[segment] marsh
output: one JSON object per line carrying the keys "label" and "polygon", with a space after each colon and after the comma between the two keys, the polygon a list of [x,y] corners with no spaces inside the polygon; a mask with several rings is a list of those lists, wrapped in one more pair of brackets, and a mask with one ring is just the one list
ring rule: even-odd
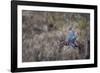
{"label": "marsh", "polygon": [[[90,14],[88,13],[80,13],[62,12],[55,12],[41,11],[23,10],[22,11],[22,62],[33,62],[46,61],[50,61],[67,60],[74,60],[89,59],[90,57]],[[69,29],[71,26],[75,29],[73,30],[78,33],[77,39],[78,43],[78,47],[72,47],[69,45],[65,45],[61,43],[66,39],[66,38],[68,34],[69,30]]]}

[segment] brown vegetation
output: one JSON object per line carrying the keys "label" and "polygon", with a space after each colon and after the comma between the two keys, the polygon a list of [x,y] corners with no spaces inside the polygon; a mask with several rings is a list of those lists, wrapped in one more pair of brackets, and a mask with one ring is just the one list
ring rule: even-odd
{"label": "brown vegetation", "polygon": [[[89,59],[90,55],[90,46],[89,48],[90,42],[89,44],[90,38],[90,21],[89,17],[90,15],[86,13],[77,13],[53,12],[49,12],[35,11],[31,11],[23,10],[22,13],[22,61],[25,62],[42,61],[47,61],[64,60],[68,60],[85,59]],[[65,46],[61,47],[60,48],[61,40],[64,40],[67,34],[69,26],[71,26],[73,25],[76,31],[79,32],[79,35],[77,39],[79,43],[79,48],[73,48],[69,46],[63,45]]]}

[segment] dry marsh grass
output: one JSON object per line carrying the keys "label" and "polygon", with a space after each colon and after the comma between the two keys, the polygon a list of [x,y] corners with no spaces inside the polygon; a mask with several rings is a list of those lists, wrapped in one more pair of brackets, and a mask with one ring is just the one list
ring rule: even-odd
{"label": "dry marsh grass", "polygon": [[[70,60],[85,59],[89,59],[90,55],[90,46],[89,48],[90,42],[89,44],[90,38],[90,31],[89,33],[90,27],[90,21],[89,17],[90,15],[86,13],[85,14],[81,13],[73,13],[55,12],[51,12],[33,11],[23,10],[22,13],[22,62],[26,62],[43,61],[48,61],[65,60]],[[61,47],[59,46],[61,42],[60,41],[65,39],[65,38],[67,34],[67,30],[72,24],[78,32],[80,32],[79,36],[78,37],[78,41],[81,42],[80,47],[81,48],[73,48],[69,46],[65,46]]]}

